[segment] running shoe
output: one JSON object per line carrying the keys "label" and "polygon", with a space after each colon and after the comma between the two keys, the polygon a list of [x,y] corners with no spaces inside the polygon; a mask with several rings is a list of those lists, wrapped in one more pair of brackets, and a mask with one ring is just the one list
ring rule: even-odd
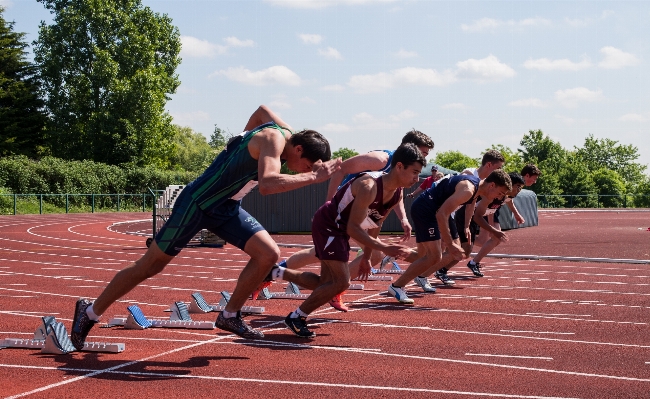
{"label": "running shoe", "polygon": [[413,304],[415,300],[408,298],[408,297],[405,290],[404,289],[400,287],[396,287],[391,284],[388,288],[388,293],[392,296],[398,300],[398,302],[405,304]]}
{"label": "running shoe", "polygon": [[307,328],[306,318],[301,316],[296,318],[291,318],[291,312],[285,319],[285,325],[295,334],[300,337],[307,338],[313,338],[317,335]]}
{"label": "running shoe", "polygon": [[256,330],[251,327],[242,319],[241,312],[237,312],[236,317],[226,318],[223,316],[223,312],[220,312],[215,324],[219,328],[226,331],[233,333],[243,338],[248,339],[259,339],[264,337],[264,334],[260,331]]}
{"label": "running shoe", "polygon": [[419,276],[414,279],[414,281],[418,286],[422,288],[424,292],[435,293],[436,289],[430,285],[427,278]]}
{"label": "running shoe", "polygon": [[382,259],[380,266],[380,270],[401,270],[394,257],[386,256]]}
{"label": "running shoe", "polygon": [[480,263],[476,263],[468,262],[467,267],[473,272],[474,276],[479,277],[483,277],[484,275],[480,270]]}
{"label": "running shoe", "polygon": [[88,300],[84,298],[80,298],[76,303],[75,312],[73,320],[72,329],[70,338],[74,347],[78,350],[84,349],[84,344],[87,336],[92,327],[98,322],[90,319],[85,311],[92,303]]}
{"label": "running shoe", "polygon": [[441,272],[440,270],[435,272],[434,276],[437,278],[446,285],[454,285],[455,283],[447,274],[446,272]]}
{"label": "running shoe", "polygon": [[273,282],[274,281],[263,281],[253,292],[251,295],[251,299],[255,301],[258,297],[261,291],[271,286]]}
{"label": "running shoe", "polygon": [[339,294],[330,300],[329,305],[335,309],[343,312],[347,312],[350,308],[343,302],[342,298],[342,294]]}

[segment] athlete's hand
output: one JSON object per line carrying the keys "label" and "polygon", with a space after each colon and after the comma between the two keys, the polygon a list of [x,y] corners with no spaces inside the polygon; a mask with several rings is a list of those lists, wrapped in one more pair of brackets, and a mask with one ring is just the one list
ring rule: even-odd
{"label": "athlete's hand", "polygon": [[470,227],[466,227],[464,230],[465,236],[470,244],[471,244],[472,239]]}
{"label": "athlete's hand", "polygon": [[495,232],[491,232],[491,235],[497,240],[504,242],[508,241],[508,237],[507,236],[503,231],[498,230]]}
{"label": "athlete's hand", "polygon": [[370,259],[366,259],[365,257],[359,261],[359,275],[358,279],[362,281],[363,282],[367,282],[368,278],[371,273],[371,263]]}
{"label": "athlete's hand", "polygon": [[381,250],[386,254],[391,257],[398,259],[404,259],[411,254],[411,250],[409,247],[401,245],[388,245]]}
{"label": "athlete's hand", "polygon": [[514,215],[516,220],[518,224],[524,224],[525,222],[525,220],[521,214],[517,213],[518,214]]}
{"label": "athlete's hand", "polygon": [[447,249],[449,253],[453,258],[454,260],[459,261],[463,260],[465,258],[465,254],[461,246],[460,246],[454,242],[453,242],[449,245]]}
{"label": "athlete's hand", "polygon": [[342,160],[341,158],[337,158],[326,162],[319,161],[313,164],[312,170],[314,174],[315,172],[317,182],[320,182],[328,180],[334,172],[338,171],[341,167]]}
{"label": "athlete's hand", "polygon": [[403,219],[401,222],[402,227],[404,231],[402,238],[399,242],[405,242],[409,240],[411,238],[412,234],[412,227],[408,221],[408,219]]}

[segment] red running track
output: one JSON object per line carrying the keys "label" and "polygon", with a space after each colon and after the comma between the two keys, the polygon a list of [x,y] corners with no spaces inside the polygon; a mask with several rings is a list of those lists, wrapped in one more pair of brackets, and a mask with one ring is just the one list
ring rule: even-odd
{"label": "red running track", "polygon": [[[332,397],[377,398],[410,397],[462,398],[489,397],[524,398],[648,398],[650,390],[650,265],[507,260],[487,258],[484,278],[474,278],[463,264],[449,272],[458,282],[453,288],[439,286],[436,294],[425,294],[410,285],[416,306],[399,305],[384,293],[388,282],[367,282],[363,291],[350,291],[346,297],[354,310],[343,314],[324,306],[310,319],[317,336],[315,340],[300,340],[283,327],[282,319],[300,303],[294,300],[249,301],[249,305],[266,306],[265,315],[247,317],[253,326],[264,329],[265,340],[247,341],[221,331],[161,329],[127,330],[120,327],[92,329],[89,341],[124,342],[127,350],[118,354],[75,353],[68,355],[45,355],[36,350],[0,349],[0,397],[105,398],[146,396],[176,398],[249,398]],[[145,213],[123,214],[42,215],[0,217],[0,338],[31,337],[42,315],[53,315],[70,329],[74,301],[81,296],[95,298],[116,272],[145,253],[144,238],[108,230],[114,222],[149,218]],[[168,317],[163,311],[174,301],[187,300],[192,292],[201,291],[209,302],[215,303],[221,290],[231,290],[248,256],[229,245],[221,249],[187,248],[164,272],[145,282],[109,309],[103,320],[126,313],[125,306],[137,302],[148,317]],[[622,241],[615,233],[587,253],[579,252],[589,245],[579,220],[568,224],[560,214],[540,213],[540,227],[510,231],[511,240],[497,252],[579,256],[632,257],[620,249],[628,245],[646,249],[650,232],[633,231]],[[570,245],[557,249],[558,232],[569,234],[582,240],[573,253]],[[604,212],[597,215],[602,227],[617,224],[621,214]],[[310,237],[281,235],[274,238],[283,243],[308,243]],[[192,316],[197,320],[213,320],[216,315]],[[283,257],[298,249],[282,247]],[[536,240],[524,250],[519,242],[530,243],[530,236]],[[283,290],[283,284],[276,283],[272,290]],[[649,214],[636,214],[637,221]]]}

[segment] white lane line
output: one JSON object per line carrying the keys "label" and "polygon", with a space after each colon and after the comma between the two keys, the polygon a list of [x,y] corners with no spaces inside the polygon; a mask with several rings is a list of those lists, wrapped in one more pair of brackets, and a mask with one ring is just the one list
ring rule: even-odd
{"label": "white lane line", "polygon": [[545,360],[549,361],[554,359],[550,357],[545,357],[523,356],[507,355],[489,354],[465,353],[467,354],[464,355],[469,356],[473,356],[494,357],[505,358],[526,359],[534,359]]}
{"label": "white lane line", "polygon": [[575,333],[569,332],[545,332],[531,331],[527,331],[507,330],[500,330],[500,332],[520,333],[524,333],[543,334],[548,334],[567,335],[575,335]]}
{"label": "white lane line", "polygon": [[[192,375],[165,373],[143,372],[119,371],[114,370],[98,371],[90,369],[84,369],[61,367],[29,366],[11,365],[1,364],[0,367],[12,367],[26,369],[53,370],[59,370],[73,372],[90,372],[88,376],[92,376],[102,373],[126,375],[131,375],[155,377],[197,379],[235,382],[277,384],[302,386],[306,385],[311,386],[331,388],[340,388],[366,390],[381,391],[416,392],[447,394],[451,394],[475,397],[481,396],[526,399],[574,399],[576,398],[508,394],[481,392],[442,390],[408,387],[410,388],[387,386],[376,386],[358,385],[304,381],[278,380],[272,380],[245,378]],[[34,393],[43,391],[47,389],[56,387],[56,383],[44,388],[5,398],[10,399],[22,397]],[[86,378],[85,375],[76,379]],[[65,381],[60,384],[68,383],[70,381]]]}

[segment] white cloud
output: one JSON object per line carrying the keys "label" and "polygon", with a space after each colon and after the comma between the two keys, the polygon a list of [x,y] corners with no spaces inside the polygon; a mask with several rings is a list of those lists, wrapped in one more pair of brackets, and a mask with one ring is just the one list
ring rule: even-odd
{"label": "white cloud", "polygon": [[344,124],[329,123],[319,128],[316,130],[325,134],[328,133],[343,133],[352,131],[352,129],[348,126]]}
{"label": "white cloud", "polygon": [[254,41],[250,39],[245,40],[241,40],[235,37],[228,37],[223,40],[228,44],[229,47],[251,47],[255,45]]}
{"label": "white cloud", "polygon": [[316,34],[299,34],[298,36],[304,44],[320,44],[323,39],[324,38],[320,35]]}
{"label": "white cloud", "polygon": [[615,48],[611,46],[607,46],[600,49],[600,51],[604,57],[602,61],[598,64],[600,68],[609,69],[619,69],[628,66],[635,66],[639,64],[638,58],[634,55]]}
{"label": "white cloud", "polygon": [[645,116],[640,114],[634,113],[628,113],[618,118],[619,121],[630,122],[644,122],[650,120]]}
{"label": "white cloud", "polygon": [[535,69],[543,71],[561,70],[562,71],[579,71],[591,67],[592,65],[591,61],[585,57],[582,61],[576,62],[566,59],[551,60],[547,58],[543,58],[534,60],[530,59],[524,63],[524,67],[528,69]]}
{"label": "white cloud", "polygon": [[319,55],[320,55],[328,59],[342,60],[342,57],[338,50],[335,49],[331,47],[327,47],[327,49],[319,49],[318,51]]}
{"label": "white cloud", "polygon": [[571,89],[555,91],[555,98],[560,104],[567,108],[575,108],[582,102],[594,102],[602,100],[604,97],[601,90],[594,91],[583,87],[579,87]]}
{"label": "white cloud", "polygon": [[394,55],[398,58],[402,58],[402,59],[418,57],[418,53],[413,51],[409,51],[402,49],[401,49]]}
{"label": "white cloud", "polygon": [[575,28],[581,28],[603,20],[614,14],[614,11],[608,10],[604,10],[599,17],[586,17],[571,19],[567,17],[564,21],[569,25]]}
{"label": "white cloud", "polygon": [[251,85],[260,86],[272,84],[276,84],[293,86],[297,86],[301,84],[301,79],[297,74],[285,66],[274,66],[258,71],[251,71],[243,67],[232,67],[212,73],[209,77],[221,75],[225,76],[229,79],[241,83]]}
{"label": "white cloud", "polygon": [[269,103],[270,108],[275,110],[278,109],[288,109],[292,108],[292,105],[285,101],[279,100],[274,100]]}
{"label": "white cloud", "polygon": [[217,45],[205,40],[201,40],[190,36],[181,36],[181,56],[202,58],[207,57],[209,58],[226,53],[227,50],[227,46]]}
{"label": "white cloud", "polygon": [[264,1],[272,5],[289,8],[306,9],[320,9],[332,6],[345,5],[361,5],[377,3],[390,3],[398,0],[266,0]]}
{"label": "white cloud", "polygon": [[511,20],[506,21],[489,18],[483,18],[475,21],[471,24],[462,24],[461,29],[466,32],[470,33],[488,31],[494,31],[499,28],[504,27],[517,28],[541,26],[548,26],[552,25],[552,21],[539,17],[535,17],[533,18],[528,18],[517,21]]}
{"label": "white cloud", "polygon": [[522,99],[513,101],[508,104],[509,106],[518,107],[534,107],[541,108],[546,107],[546,105],[542,100],[535,98],[530,98],[526,99]]}
{"label": "white cloud", "polygon": [[302,97],[299,101],[303,103],[312,104],[316,104],[316,101],[309,97]]}
{"label": "white cloud", "polygon": [[481,82],[494,81],[498,81],[512,77],[516,74],[514,70],[506,64],[502,63],[494,55],[489,55],[488,57],[479,60],[471,59],[457,63],[458,69],[456,73],[456,76],[461,79],[465,79],[476,80]]}
{"label": "white cloud", "polygon": [[391,71],[388,73],[383,72],[372,75],[358,75],[352,76],[348,82],[348,85],[360,93],[369,93],[378,92],[398,86],[411,85],[442,86],[455,82],[454,74],[450,71],[440,73],[432,69],[428,69],[411,67],[407,67]]}
{"label": "white cloud", "polygon": [[553,116],[557,119],[558,119],[567,125],[571,125],[575,123],[576,122],[575,119],[557,114]]}
{"label": "white cloud", "polygon": [[173,123],[179,125],[183,126],[190,125],[195,122],[204,122],[210,120],[210,114],[206,112],[202,111],[192,111],[188,112],[172,113],[171,115],[173,119]]}
{"label": "white cloud", "polygon": [[442,106],[440,107],[443,109],[466,109],[467,107],[467,106],[461,103],[449,103]]}
{"label": "white cloud", "polygon": [[345,89],[345,87],[341,85],[337,84],[333,85],[329,85],[321,87],[320,90],[325,91],[337,92],[344,91]]}
{"label": "white cloud", "polygon": [[418,115],[414,112],[410,110],[405,110],[396,115],[391,115],[390,114],[389,119],[395,122],[406,120],[414,118],[414,117]]}
{"label": "white cloud", "polygon": [[0,6],[6,9],[10,8],[13,4],[10,0],[0,0]]}

